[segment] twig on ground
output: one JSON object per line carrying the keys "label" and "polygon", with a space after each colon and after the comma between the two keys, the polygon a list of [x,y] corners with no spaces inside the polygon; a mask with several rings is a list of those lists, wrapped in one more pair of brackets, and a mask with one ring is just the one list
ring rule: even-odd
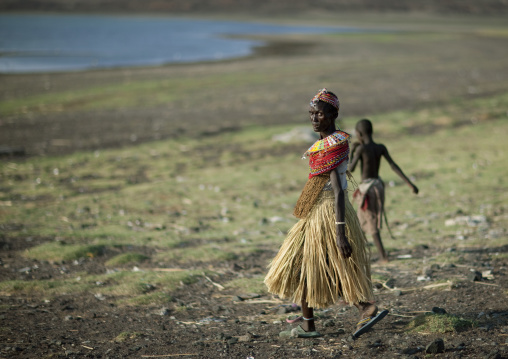
{"label": "twig on ground", "polygon": [[407,292],[414,291],[422,289],[426,290],[444,286],[450,286],[454,283],[450,281],[446,281],[448,282],[442,283],[432,284],[421,287],[403,288],[391,288],[384,283],[382,283],[383,287],[391,291],[399,290],[402,292]]}
{"label": "twig on ground", "polygon": [[499,286],[498,284],[488,283],[483,282],[479,282],[475,281],[474,283],[486,285],[493,286]]}
{"label": "twig on ground", "polygon": [[450,281],[448,281],[444,283],[440,283],[428,285],[423,287],[423,289],[431,289],[444,286],[450,286],[454,283]]}
{"label": "twig on ground", "polygon": [[283,303],[283,301],[271,300],[242,300],[244,301],[233,302],[236,304],[242,303],[255,304],[274,304]]}
{"label": "twig on ground", "polygon": [[406,315],[398,314],[390,313],[391,316],[395,316],[409,318],[414,318],[415,316]]}
{"label": "twig on ground", "polygon": [[215,282],[214,282],[207,276],[203,273],[204,278],[211,282],[212,284],[212,285],[216,286],[219,290],[223,290],[226,288],[221,285]]}

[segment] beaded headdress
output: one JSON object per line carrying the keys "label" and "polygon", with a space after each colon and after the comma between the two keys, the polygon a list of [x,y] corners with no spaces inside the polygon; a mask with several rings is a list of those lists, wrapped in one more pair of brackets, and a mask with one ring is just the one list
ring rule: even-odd
{"label": "beaded headdress", "polygon": [[319,101],[322,101],[327,103],[331,105],[338,110],[339,110],[339,102],[338,98],[334,94],[330,92],[325,88],[319,90],[317,94],[313,97],[310,103],[311,106],[316,106]]}

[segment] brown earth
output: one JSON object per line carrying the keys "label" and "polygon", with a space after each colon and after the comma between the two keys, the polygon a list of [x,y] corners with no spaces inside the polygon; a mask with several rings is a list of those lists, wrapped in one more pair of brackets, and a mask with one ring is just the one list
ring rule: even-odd
{"label": "brown earth", "polygon": [[[196,263],[197,267],[214,269],[218,274],[188,285],[182,284],[166,307],[147,306],[139,308],[116,306],[114,299],[100,295],[102,283],[97,283],[97,290],[83,295],[65,294],[48,301],[38,296],[0,296],[0,358],[146,358],[169,357],[204,358],[372,358],[428,358],[425,347],[436,339],[444,339],[445,351],[430,357],[445,358],[508,358],[508,311],[505,292],[508,282],[506,261],[496,260],[496,253],[507,253],[507,245],[497,248],[462,248],[463,265],[434,265],[424,273],[432,278],[430,282],[421,282],[414,271],[399,271],[396,263],[398,255],[410,255],[416,260],[439,254],[431,248],[420,246],[409,250],[390,253],[393,264],[373,266],[373,273],[381,273],[390,278],[386,283],[375,283],[377,306],[390,311],[389,315],[369,332],[354,341],[350,335],[358,318],[357,308],[340,305],[316,311],[318,329],[324,336],[316,339],[281,339],[277,333],[292,326],[280,320],[294,313],[292,303],[269,296],[254,296],[221,288],[220,284],[235,278],[264,275],[266,263],[276,253],[266,252],[242,262]],[[23,250],[47,240],[43,238],[12,239],[3,235],[0,244],[2,248],[0,280],[20,280],[77,278],[80,272],[105,273],[107,269],[104,263],[113,253],[70,263],[53,263],[28,260],[19,255]],[[442,334],[408,333],[407,326],[415,316],[432,311],[434,307],[440,307],[450,314],[477,321],[477,327]],[[490,270],[494,278],[474,280],[471,275],[473,269],[479,271]],[[452,280],[453,284],[431,289],[423,286]],[[143,268],[161,267],[161,263],[144,263]]]}

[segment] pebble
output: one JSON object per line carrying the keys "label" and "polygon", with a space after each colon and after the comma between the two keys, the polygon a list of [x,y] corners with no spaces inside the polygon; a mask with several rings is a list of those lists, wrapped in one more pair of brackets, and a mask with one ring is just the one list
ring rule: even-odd
{"label": "pebble", "polygon": [[236,344],[239,340],[239,338],[235,337],[233,337],[229,339],[227,341],[228,344]]}
{"label": "pebble", "polygon": [[445,309],[438,307],[433,307],[432,310],[433,313],[443,315],[447,313]]}
{"label": "pebble", "polygon": [[330,319],[328,320],[326,320],[323,324],[324,327],[334,327],[336,324],[334,320]]}
{"label": "pebble", "polygon": [[443,353],[445,349],[445,345],[443,339],[437,339],[427,345],[425,352],[429,354],[432,354]]}
{"label": "pebble", "polygon": [[432,277],[433,273],[433,269],[431,267],[427,267],[422,270],[422,275],[425,277]]}
{"label": "pebble", "polygon": [[403,294],[401,290],[394,290],[393,293],[394,296],[397,297],[402,296],[402,294]]}
{"label": "pebble", "polygon": [[482,279],[482,273],[478,271],[473,271],[473,270],[468,274],[467,279],[471,281],[481,281]]}
{"label": "pebble", "polygon": [[246,334],[239,337],[238,338],[239,341],[242,342],[250,342],[252,340],[253,336],[249,333]]}
{"label": "pebble", "polygon": [[168,308],[162,307],[164,308],[161,308],[158,314],[161,316],[166,316],[170,314],[170,310]]}
{"label": "pebble", "polygon": [[287,307],[281,307],[277,310],[277,314],[282,315],[280,314],[285,314],[290,312],[290,309]]}
{"label": "pebble", "polygon": [[386,286],[390,288],[394,288],[395,286],[395,279],[391,278],[387,280],[385,284]]}
{"label": "pebble", "polygon": [[485,359],[502,359],[502,357],[500,353],[496,350],[494,350],[485,356]]}
{"label": "pebble", "polygon": [[409,355],[413,355],[421,351],[421,349],[419,348],[407,348],[402,351],[402,354]]}

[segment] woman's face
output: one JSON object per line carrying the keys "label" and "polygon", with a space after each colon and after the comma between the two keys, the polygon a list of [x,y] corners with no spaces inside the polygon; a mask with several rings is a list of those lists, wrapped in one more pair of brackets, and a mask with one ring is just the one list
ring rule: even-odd
{"label": "woman's face", "polygon": [[312,126],[315,132],[325,132],[333,126],[334,128],[333,122],[334,118],[330,113],[325,111],[325,103],[319,102],[315,105],[310,107],[309,113]]}

